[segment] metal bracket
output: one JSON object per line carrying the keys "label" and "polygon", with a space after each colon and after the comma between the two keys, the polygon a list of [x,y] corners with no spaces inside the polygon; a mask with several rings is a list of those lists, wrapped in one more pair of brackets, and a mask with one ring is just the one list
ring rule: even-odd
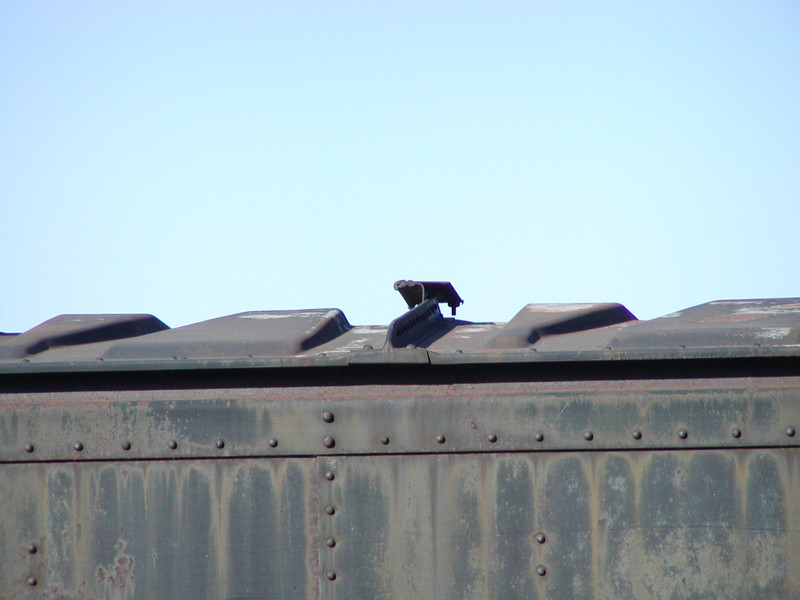
{"label": "metal bracket", "polygon": [[437,282],[400,280],[394,283],[394,289],[400,292],[410,309],[430,299],[434,299],[438,303],[446,303],[451,309],[453,317],[455,316],[457,307],[463,304],[463,300],[458,294],[450,282]]}

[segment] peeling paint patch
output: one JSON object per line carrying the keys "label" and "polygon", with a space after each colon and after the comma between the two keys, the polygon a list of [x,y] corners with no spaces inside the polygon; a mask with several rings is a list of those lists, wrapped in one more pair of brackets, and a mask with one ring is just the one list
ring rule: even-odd
{"label": "peeling paint patch", "polygon": [[747,314],[752,313],[766,316],[769,315],[775,315],[796,314],[800,312],[800,303],[788,303],[778,304],[772,303],[768,304],[745,302],[747,306],[735,309],[733,313]]}
{"label": "peeling paint patch", "polygon": [[759,338],[778,340],[790,336],[794,330],[789,327],[773,327],[771,328],[763,328],[755,332],[755,336]]}
{"label": "peeling paint patch", "polygon": [[598,305],[594,303],[566,303],[562,304],[554,303],[545,303],[543,304],[529,304],[524,308],[532,312],[551,312],[560,313],[572,311],[587,310]]}
{"label": "peeling paint patch", "polygon": [[125,553],[126,541],[119,539],[116,544],[117,551],[112,564],[98,566],[95,575],[96,582],[102,586],[105,600],[132,600],[135,596],[135,582],[134,569],[135,561],[134,557]]}
{"label": "peeling paint patch", "polygon": [[352,328],[351,334],[361,335],[368,334],[381,334],[385,335],[387,331],[387,326],[357,326]]}
{"label": "peeling paint patch", "polygon": [[335,310],[328,311],[323,315],[318,311],[310,312],[294,311],[278,312],[248,313],[239,315],[239,318],[246,319],[255,319],[262,320],[294,318],[309,318],[316,317],[331,318],[335,317],[339,312]]}
{"label": "peeling paint patch", "polygon": [[455,334],[474,333],[481,333],[492,330],[498,328],[498,324],[493,323],[485,325],[477,326],[474,325],[470,326],[460,326],[455,329]]}
{"label": "peeling paint patch", "polygon": [[348,341],[345,345],[339,346],[332,350],[329,349],[325,351],[326,353],[335,352],[342,352],[351,350],[356,349],[360,349],[371,340],[368,338],[356,338]]}

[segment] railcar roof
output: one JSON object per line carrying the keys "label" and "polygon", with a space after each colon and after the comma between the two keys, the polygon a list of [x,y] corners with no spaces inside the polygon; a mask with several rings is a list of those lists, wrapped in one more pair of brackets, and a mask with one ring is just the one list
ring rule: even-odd
{"label": "railcar roof", "polygon": [[[441,315],[439,303],[448,303],[454,310],[462,301],[448,282],[403,282],[395,285],[412,308],[387,326],[352,326],[340,309],[319,309],[245,312],[172,329],[151,314],[60,315],[20,334],[0,336],[0,372],[12,373],[286,367],[413,363],[454,364],[599,361],[800,356],[800,298],[713,301],[650,320],[638,320],[622,304],[528,304],[507,322],[475,323]],[[421,293],[411,294],[408,287],[421,286]]]}

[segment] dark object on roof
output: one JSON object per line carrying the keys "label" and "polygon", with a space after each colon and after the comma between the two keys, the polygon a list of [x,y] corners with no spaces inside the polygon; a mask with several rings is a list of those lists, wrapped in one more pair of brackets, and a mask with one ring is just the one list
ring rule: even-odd
{"label": "dark object on roof", "polygon": [[425,282],[405,280],[401,280],[394,283],[394,289],[400,292],[407,304],[409,309],[411,309],[427,300],[435,299],[437,303],[447,303],[451,309],[453,317],[455,316],[457,307],[464,303],[450,282]]}

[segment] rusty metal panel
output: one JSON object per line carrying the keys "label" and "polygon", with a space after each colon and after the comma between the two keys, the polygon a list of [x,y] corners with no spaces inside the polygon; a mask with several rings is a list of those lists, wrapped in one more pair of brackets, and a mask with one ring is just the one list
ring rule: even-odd
{"label": "rusty metal panel", "polygon": [[462,383],[436,384],[375,384],[223,389],[99,391],[0,394],[0,461],[20,461],[260,457],[335,454],[579,450],[800,446],[800,377],[742,377],[714,379]]}
{"label": "rusty metal panel", "polygon": [[632,452],[500,453],[496,454],[334,457],[319,458],[321,535],[326,542],[321,555],[322,599],[367,598],[483,598],[569,600],[574,598],[659,599],[687,598],[726,599],[800,598],[800,449],[736,449]]}
{"label": "rusty metal panel", "polygon": [[6,598],[258,598],[281,597],[395,598],[420,597],[483,598],[498,596],[545,598],[726,598],[797,597],[800,482],[800,377],[740,377],[736,378],[608,381],[500,381],[485,383],[397,384],[9,393],[0,396],[0,581],[11,582]]}
{"label": "rusty metal panel", "polygon": [[0,596],[3,600],[44,598],[69,600],[166,599],[312,599],[317,597],[317,501],[316,469],[313,459],[284,458],[264,460],[88,462],[0,464],[0,497],[2,501],[0,530]]}

